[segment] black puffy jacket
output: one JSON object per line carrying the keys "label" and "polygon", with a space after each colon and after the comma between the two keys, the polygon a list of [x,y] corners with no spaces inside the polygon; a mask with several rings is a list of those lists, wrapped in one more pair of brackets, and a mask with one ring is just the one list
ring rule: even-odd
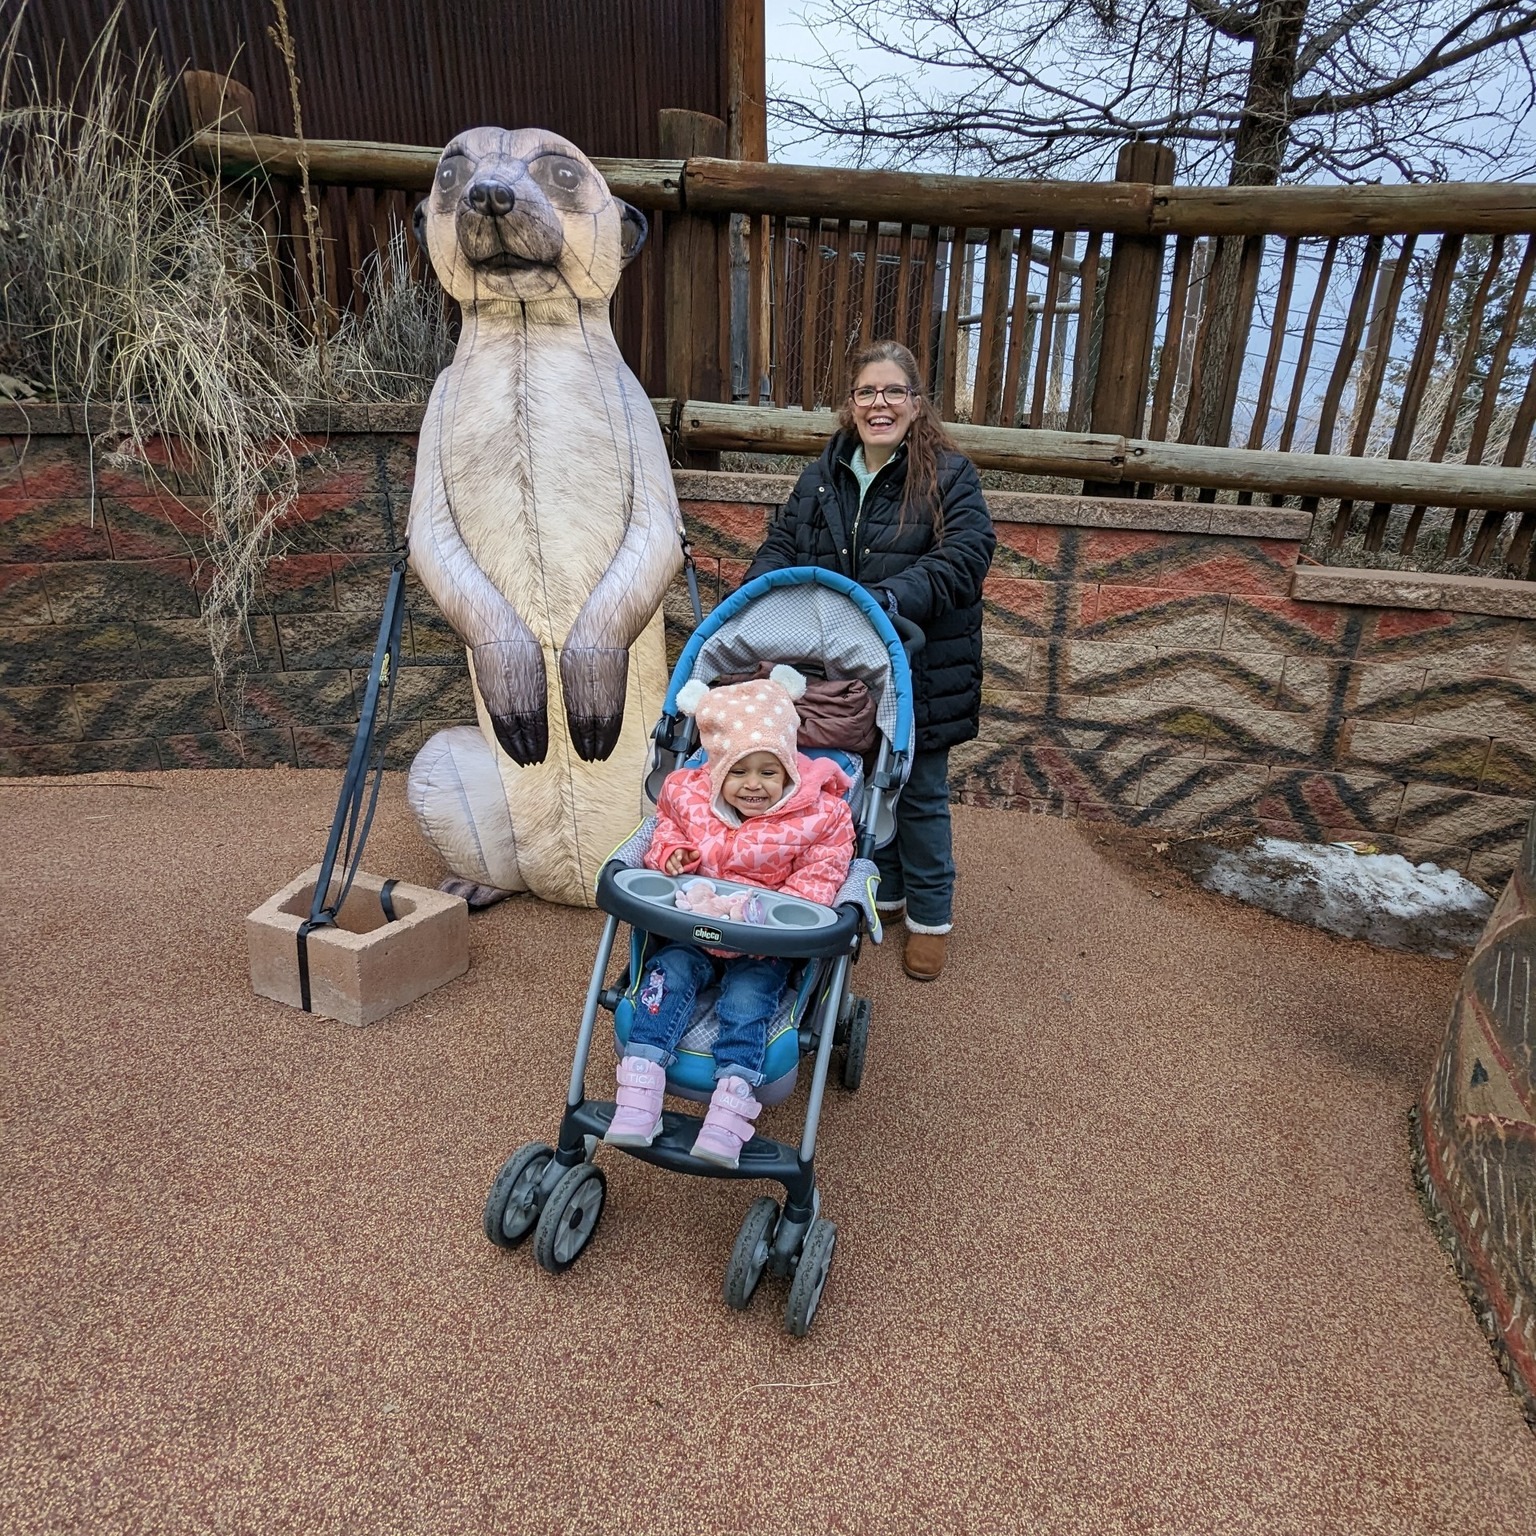
{"label": "black puffy jacket", "polygon": [[974,465],[961,454],[941,455],[938,482],[943,511],[942,538],[936,540],[932,520],[916,516],[900,521],[908,452],[903,444],[876,476],[860,510],[858,482],[848,462],[859,440],[852,430],[836,433],[818,462],[804,471],[771,527],[748,572],[747,581],[771,570],[807,564],[834,570],[881,594],[891,593],[900,614],[924,630],[926,645],[916,656],[913,669],[918,751],[948,748],[978,735],[981,686],[982,586],[995,549],[995,534]]}

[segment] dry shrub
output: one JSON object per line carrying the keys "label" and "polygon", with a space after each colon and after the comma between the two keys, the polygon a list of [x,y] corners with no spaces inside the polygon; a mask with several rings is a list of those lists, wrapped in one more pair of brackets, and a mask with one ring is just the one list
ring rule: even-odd
{"label": "dry shrub", "polygon": [[[409,233],[397,225],[385,247],[369,255],[357,277],[362,293],[361,314],[347,310],[325,353],[326,392],[343,399],[390,401],[424,401],[436,376],[451,360],[455,344],[442,291],[432,276],[421,282],[413,278],[408,248]],[[312,380],[316,393],[323,380]]]}
{"label": "dry shrub", "polygon": [[[297,325],[267,286],[267,238],[247,209],[162,140],[171,85],[152,56],[124,57],[113,17],[72,89],[39,77],[17,53],[18,22],[0,48],[0,367],[61,399],[82,402],[94,445],[112,444],[108,457],[207,500],[199,561],[203,615],[220,689],[238,683],[239,657],[250,650],[246,618],[281,522],[297,491],[296,442],[300,410],[308,398],[423,399],[451,351],[439,289],[412,280],[402,231],[372,266],[366,316],[348,316],[326,350]],[[184,450],[172,474],[160,468],[162,438]]]}
{"label": "dry shrub", "polygon": [[177,468],[188,487],[206,495],[203,615],[220,684],[240,650],[255,584],[271,552],[274,528],[296,493],[296,405],[290,391],[287,327],[257,278],[261,231],[157,143],[170,88],[148,56],[126,61],[115,48],[115,20],[102,35],[75,90],[67,94],[38,77],[16,54],[16,28],[7,40],[0,108],[0,320],[10,353],[23,357],[57,397],[79,401],[121,440],[115,452],[155,475],[153,440],[165,437],[183,445],[188,459]]}

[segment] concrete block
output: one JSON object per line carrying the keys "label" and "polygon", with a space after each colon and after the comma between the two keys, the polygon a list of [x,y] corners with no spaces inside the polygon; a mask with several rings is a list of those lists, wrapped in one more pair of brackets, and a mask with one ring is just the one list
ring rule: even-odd
{"label": "concrete block", "polygon": [[419,433],[424,414],[425,407],[417,403],[393,402],[371,403],[367,408],[368,431],[378,434],[401,434],[409,436]]}
{"label": "concrete block", "polygon": [[[40,686],[48,684],[130,679],[143,676],[144,667],[132,624],[122,622],[98,625],[26,624],[13,626],[0,624],[0,686]],[[205,670],[208,649],[204,643]]]}
{"label": "concrete block", "polygon": [[56,563],[46,567],[45,581],[54,622],[98,622],[119,619],[133,620],[155,617],[197,617],[201,608],[190,559],[123,562],[104,561]]}
{"label": "concrete block", "polygon": [[[462,974],[468,969],[468,908],[463,899],[401,881],[391,891],[397,920],[388,922],[379,901],[384,879],[360,871],[338,916],[337,925],[310,933],[307,944],[312,1013],[358,1026],[371,1024]],[[316,864],[247,916],[246,927],[252,985],[258,995],[301,1008],[297,934],[308,915],[320,869]]]}
{"label": "concrete block", "polygon": [[42,742],[12,747],[0,745],[0,775],[69,775],[110,771],[133,772],[155,771],[168,765],[157,749],[158,743],[152,738],[56,742]]}
{"label": "concrete block", "polygon": [[72,690],[67,686],[0,687],[0,744],[25,747],[50,742],[79,741],[84,735]]}
{"label": "concrete block", "polygon": [[1415,573],[1323,566],[1303,566],[1297,568],[1291,590],[1297,599],[1403,608],[1429,609],[1520,618],[1536,618],[1536,591],[1529,582],[1501,578],[1433,573]]}
{"label": "concrete block", "polygon": [[1479,789],[1485,792],[1525,797],[1536,795],[1536,756],[1527,744],[1497,740],[1491,743],[1488,757],[1484,764]]}
{"label": "concrete block", "polygon": [[1292,596],[1303,601],[1356,604],[1433,610],[1441,606],[1438,578],[1414,573],[1322,566],[1298,566],[1290,589]]}
{"label": "concrete block", "polygon": [[80,736],[87,740],[217,732],[227,726],[211,676],[81,683],[74,690],[81,726]]}
{"label": "concrete block", "polygon": [[7,562],[83,561],[111,559],[113,554],[104,517],[87,501],[64,498],[44,501],[0,499],[0,551]]}
{"label": "concrete block", "polygon": [[1313,513],[1283,508],[1216,504],[1211,507],[1210,532],[1219,534],[1303,541],[1310,535]]}
{"label": "concrete block", "polygon": [[1099,588],[1089,636],[1096,640],[1130,641],[1162,648],[1218,648],[1222,643],[1228,604],[1227,595],[1150,587],[1113,584]]}
{"label": "concrete block", "polygon": [[1400,837],[1412,836],[1481,851],[1520,841],[1533,811],[1533,800],[1520,797],[1449,791],[1435,784],[1413,783],[1406,785],[1397,832]]}
{"label": "concrete block", "polygon": [[1374,766],[1405,782],[1413,781],[1475,789],[1480,782],[1489,752],[1489,738],[1390,722],[1351,721],[1346,726],[1339,750],[1340,758]]}
{"label": "concrete block", "polygon": [[1427,672],[1423,664],[1403,663],[1379,664],[1293,656],[1286,658],[1277,707],[1294,711],[1340,709],[1346,714],[1363,714],[1373,720],[1412,723]]}
{"label": "concrete block", "polygon": [[685,517],[688,502],[742,502],[775,507],[783,505],[793,490],[797,477],[790,475],[776,475],[676,469],[673,473],[674,486],[680,502],[685,503]]}

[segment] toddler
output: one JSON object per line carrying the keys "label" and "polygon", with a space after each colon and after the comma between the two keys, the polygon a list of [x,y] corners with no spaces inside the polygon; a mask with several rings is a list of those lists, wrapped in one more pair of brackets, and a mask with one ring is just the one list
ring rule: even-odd
{"label": "toddler", "polygon": [[[694,715],[708,760],[704,766],[670,773],[659,797],[656,830],[644,863],[675,877],[687,874],[728,879],[830,905],[847,876],[854,850],[853,818],[843,797],[849,782],[836,764],[798,754],[796,701],[806,682],[792,667],[779,665],[767,679],[712,689],[693,681],[678,692],[679,709]],[[660,1129],[665,1076],[702,989],[718,978],[720,1032],[714,1048],[716,1088],[692,1155],[734,1169],[761,1108],[754,1091],[762,1082],[768,1028],[785,989],[791,962],[779,958],[710,953],[689,944],[670,944],[647,960],[625,1054],[619,1065],[615,1114],[605,1140],[618,1145],[649,1146]],[[702,878],[679,889],[678,906],[753,921],[753,897],[720,897]]]}

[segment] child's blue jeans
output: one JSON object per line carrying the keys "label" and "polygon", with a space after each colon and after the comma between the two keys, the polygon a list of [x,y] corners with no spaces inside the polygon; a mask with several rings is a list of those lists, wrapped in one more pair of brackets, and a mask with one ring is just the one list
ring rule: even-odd
{"label": "child's blue jeans", "polygon": [[676,1046],[691,1024],[698,994],[719,976],[720,996],[716,1009],[721,1028],[714,1049],[716,1080],[736,1075],[755,1087],[762,1083],[768,1026],[777,1010],[791,968],[788,960],[747,956],[718,960],[692,945],[669,945],[656,952],[646,962],[625,1053],[669,1067],[676,1058]]}

